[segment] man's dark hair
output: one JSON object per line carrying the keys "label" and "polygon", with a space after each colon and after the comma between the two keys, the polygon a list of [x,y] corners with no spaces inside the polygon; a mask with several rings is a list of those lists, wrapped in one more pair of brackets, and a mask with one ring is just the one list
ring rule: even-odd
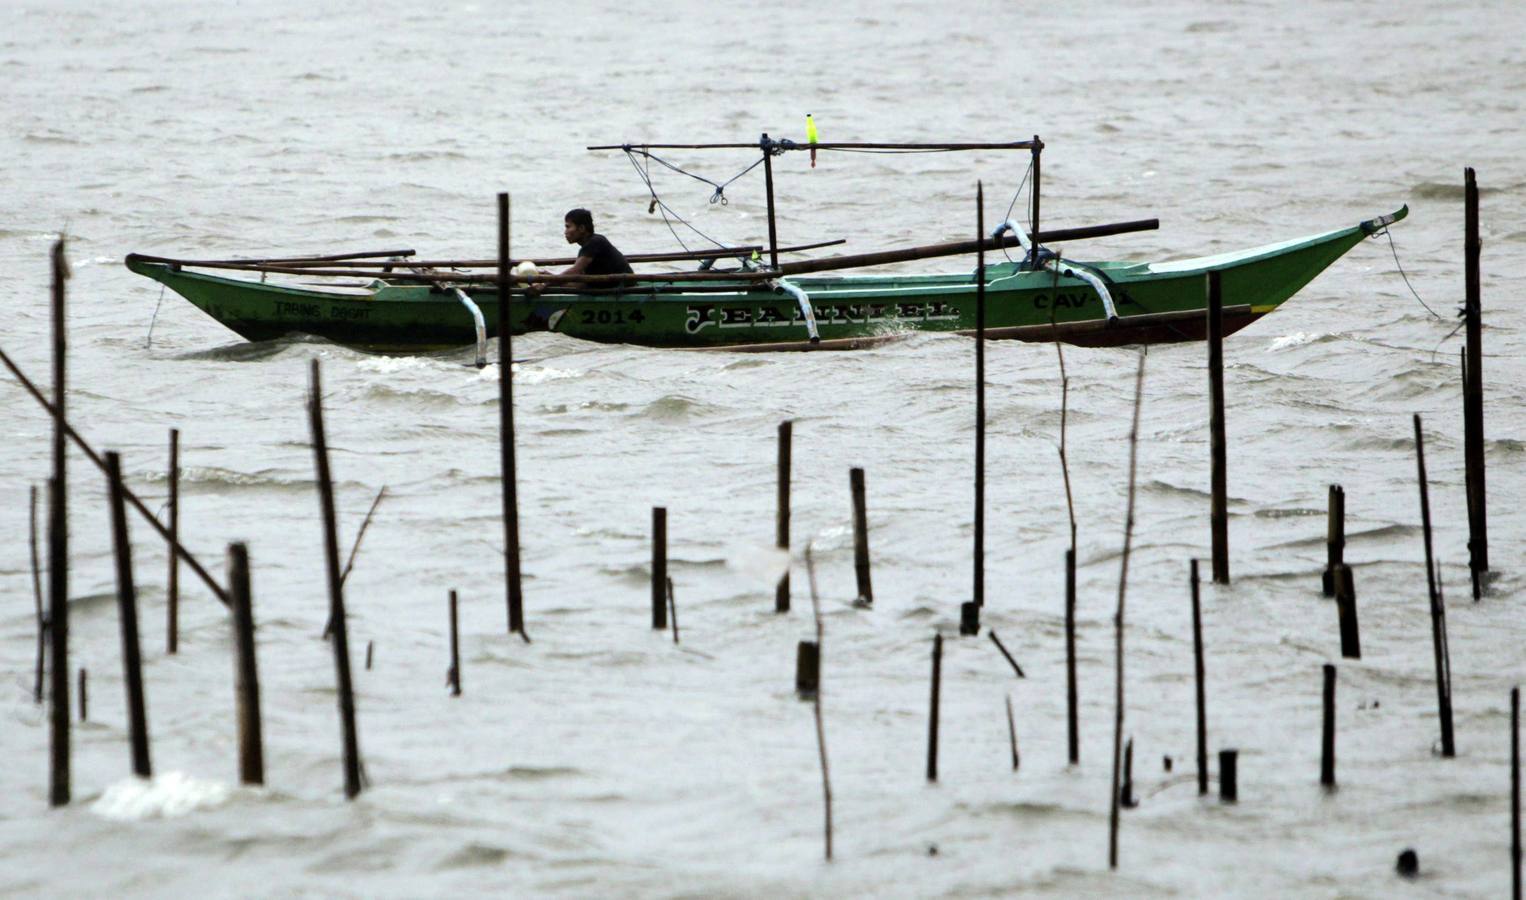
{"label": "man's dark hair", "polygon": [[593,231],[593,220],[591,212],[584,208],[575,208],[568,211],[565,215],[564,220],[587,229],[591,232]]}

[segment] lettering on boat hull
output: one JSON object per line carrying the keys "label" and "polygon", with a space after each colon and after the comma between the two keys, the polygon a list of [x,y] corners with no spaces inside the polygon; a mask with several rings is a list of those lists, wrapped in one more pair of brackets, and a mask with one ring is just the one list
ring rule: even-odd
{"label": "lettering on boat hull", "polygon": [[[957,321],[960,317],[959,307],[947,302],[934,301],[925,303],[829,303],[812,304],[818,325],[885,322]],[[687,306],[685,329],[689,335],[710,327],[725,329],[789,326],[804,327],[804,317],[799,307],[790,307],[787,312],[776,306],[704,304]]]}

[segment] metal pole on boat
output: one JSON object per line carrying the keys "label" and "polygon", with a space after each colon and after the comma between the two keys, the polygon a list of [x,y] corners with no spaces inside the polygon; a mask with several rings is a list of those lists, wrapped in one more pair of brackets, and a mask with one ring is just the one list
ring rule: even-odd
{"label": "metal pole on boat", "polygon": [[1223,373],[1223,320],[1221,274],[1214,270],[1208,274],[1207,332],[1210,408],[1212,581],[1226,585],[1230,581],[1227,518],[1227,475]]}
{"label": "metal pole on boat", "polygon": [[789,569],[791,468],[792,442],[792,420],[785,420],[778,425],[778,470],[776,532],[776,545],[786,556],[784,572],[776,587],[776,611],[781,613],[790,611],[790,573]]}
{"label": "metal pole on boat", "polygon": [[528,642],[524,627],[520,559],[519,527],[517,509],[517,476],[513,408],[512,349],[510,321],[509,235],[510,221],[510,202],[508,193],[498,193],[498,217],[499,359],[501,467],[503,488],[508,619],[509,632],[519,634]]}
{"label": "metal pole on boat", "polygon": [[763,133],[760,140],[760,148],[762,152],[765,174],[766,197],[769,238],[770,266],[773,270],[777,271],[779,267],[778,256],[778,244],[775,211],[774,188],[771,159],[771,148],[772,144],[767,133]]}
{"label": "metal pole on boat", "polygon": [[52,307],[54,392],[52,450],[54,475],[49,481],[49,518],[48,523],[49,579],[50,688],[50,806],[60,806],[70,803],[70,733],[68,655],[68,539],[65,434],[68,427],[65,417],[66,382],[65,281],[70,275],[65,256],[64,242],[61,238],[52,248]]}
{"label": "metal pole on boat", "polygon": [[983,201],[983,184],[977,181],[977,240],[979,244],[976,272],[976,408],[974,544],[973,601],[977,609],[983,606],[984,596],[985,418],[985,257]]}

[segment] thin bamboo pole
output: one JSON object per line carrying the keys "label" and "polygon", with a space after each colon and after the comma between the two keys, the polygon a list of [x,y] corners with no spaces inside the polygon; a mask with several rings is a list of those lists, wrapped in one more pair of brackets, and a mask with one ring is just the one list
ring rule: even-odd
{"label": "thin bamboo pole", "polygon": [[70,731],[68,665],[68,530],[65,438],[68,428],[66,417],[66,350],[65,281],[70,275],[61,238],[52,248],[52,290],[53,386],[54,390],[52,447],[53,475],[49,482],[49,616],[51,680],[50,731],[50,805],[59,806],[70,803]]}
{"label": "thin bamboo pole", "polygon": [[134,774],[145,779],[152,776],[146,706],[143,686],[135,588],[131,562],[131,547],[123,498],[120,455],[109,451],[106,456],[119,615],[131,754]]}
{"label": "thin bamboo pole", "polygon": [[1124,640],[1126,587],[1134,521],[1134,505],[1137,468],[1137,448],[1140,416],[1142,405],[1146,355],[1145,348],[1141,349],[1136,377],[1134,410],[1130,436],[1128,495],[1115,624],[1115,732],[1114,736],[1109,845],[1109,867],[1116,869],[1118,861],[1118,848],[1120,772],[1124,718]]}
{"label": "thin bamboo pole", "polygon": [[1227,498],[1227,444],[1225,432],[1225,403],[1223,381],[1223,311],[1221,277],[1217,271],[1208,274],[1208,308],[1207,315],[1208,363],[1210,386],[1211,495],[1212,578],[1215,583],[1226,584],[1230,581]]}
{"label": "thin bamboo pole", "polygon": [[235,653],[235,686],[238,729],[240,780],[242,784],[264,785],[264,768],[262,722],[248,553],[247,546],[242,543],[230,543],[227,553],[227,574],[232,607]]}
{"label": "thin bamboo pole", "polygon": [[[178,614],[180,558],[173,550],[168,553],[168,567],[166,587],[166,615],[167,619],[166,652],[172,655],[178,652]],[[178,543],[179,525],[179,429],[170,429],[167,513],[169,537],[172,544]]]}
{"label": "thin bamboo pole", "polygon": [[1204,654],[1201,623],[1199,563],[1197,559],[1192,559],[1190,565],[1192,620],[1196,698],[1196,723],[1197,739],[1196,758],[1199,795],[1208,794],[1208,777]]}
{"label": "thin bamboo pole", "polygon": [[986,312],[983,192],[983,182],[977,181],[977,241],[980,245],[975,273],[976,277],[976,383],[975,462],[974,485],[975,499],[974,522],[973,577],[972,596],[977,609],[984,604],[985,548],[985,419],[985,324]]}
{"label": "thin bamboo pole", "polygon": [[776,545],[785,555],[785,569],[776,587],[776,612],[782,613],[790,611],[790,577],[789,564],[791,501],[792,420],[785,420],[778,425]]}
{"label": "thin bamboo pole", "polygon": [[516,442],[514,428],[512,354],[509,255],[510,221],[510,198],[506,192],[497,195],[498,209],[498,242],[499,268],[497,275],[499,290],[499,396],[501,468],[503,484],[503,508],[505,536],[506,594],[509,633],[518,633],[528,643],[529,639],[524,627],[517,488]]}
{"label": "thin bamboo pole", "polygon": [[1413,421],[1416,449],[1427,579],[1432,623],[1433,645],[1441,736],[1441,756],[1449,758],[1455,756],[1455,747],[1452,716],[1448,654],[1446,646],[1444,602],[1440,593],[1437,573],[1432,554],[1432,533],[1422,427],[1420,415],[1414,414]]}

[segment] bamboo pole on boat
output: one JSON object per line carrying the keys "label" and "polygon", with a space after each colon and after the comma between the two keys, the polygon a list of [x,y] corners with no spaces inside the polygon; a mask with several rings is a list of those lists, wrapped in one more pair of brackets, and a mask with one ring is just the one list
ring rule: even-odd
{"label": "bamboo pole on boat", "polygon": [[129,727],[129,735],[134,774],[145,779],[152,776],[147,717],[143,686],[135,585],[132,572],[130,543],[123,495],[120,456],[115,452],[106,452],[108,487],[117,590],[117,599]]}
{"label": "bamboo pole on boat", "polygon": [[[178,612],[180,559],[172,550],[168,555],[168,569],[166,586],[167,654],[174,655],[178,649]],[[167,513],[169,534],[171,542],[178,542],[179,518],[179,430],[170,428]]]}
{"label": "bamboo pole on boat", "polygon": [[1109,866],[1116,870],[1118,861],[1118,845],[1121,749],[1124,720],[1124,646],[1125,604],[1128,568],[1131,553],[1137,462],[1137,448],[1140,417],[1142,406],[1146,355],[1145,348],[1141,348],[1136,379],[1133,417],[1129,438],[1129,462],[1128,495],[1115,624],[1115,729],[1113,745],[1113,760],[1109,844]]}
{"label": "bamboo pole on boat", "polygon": [[1465,169],[1465,288],[1466,368],[1468,385],[1464,395],[1465,446],[1465,466],[1468,490],[1470,569],[1477,574],[1489,571],[1486,506],[1484,439],[1480,269],[1481,241],[1479,233],[1479,200],[1475,171],[1471,166]]}
{"label": "bamboo pole on boat", "polygon": [[529,639],[524,627],[522,585],[520,563],[520,541],[517,496],[517,468],[513,402],[512,343],[510,320],[511,304],[509,263],[510,199],[508,193],[497,194],[499,270],[496,274],[499,293],[499,394],[501,469],[505,539],[506,593],[509,633],[517,633],[528,643]]}
{"label": "bamboo pole on boat", "polygon": [[1455,748],[1452,713],[1449,656],[1447,645],[1444,604],[1438,584],[1438,576],[1432,553],[1432,533],[1421,419],[1416,413],[1413,418],[1425,554],[1425,560],[1432,626],[1433,646],[1441,737],[1441,756],[1448,758],[1455,756]]}
{"label": "bamboo pole on boat", "polygon": [[49,563],[49,622],[51,665],[50,738],[50,805],[59,806],[70,803],[70,733],[68,667],[68,533],[65,435],[68,429],[66,418],[66,346],[65,281],[70,274],[65,255],[64,241],[61,237],[52,247],[52,289],[53,386],[54,390],[52,447],[53,475],[49,482],[49,516],[48,539]]}
{"label": "bamboo pole on boat", "polygon": [[769,238],[770,268],[775,270],[779,268],[774,188],[771,144],[767,133],[763,133],[760,142],[760,147],[763,157],[765,177],[766,209]]}
{"label": "bamboo pole on boat", "polygon": [[[227,592],[213,579],[189,551],[176,539],[172,539],[167,528],[132,491],[124,486],[124,498],[191,568],[222,603],[226,606],[228,602]],[[37,387],[4,351],[0,349],[0,361],[44,409],[61,424],[63,431],[97,468],[105,472],[105,461],[78,433],[63,417],[62,413],[53,403],[46,399]]]}
{"label": "bamboo pole on boat", "polygon": [[985,503],[985,316],[986,311],[983,183],[977,180],[977,218],[976,241],[978,245],[976,276],[976,388],[975,443],[973,583],[972,587],[973,601],[976,608],[976,628],[978,632],[978,609],[984,605],[985,545],[984,511]]}
{"label": "bamboo pole on boat", "polygon": [[1227,472],[1223,375],[1223,310],[1221,277],[1218,271],[1208,273],[1207,284],[1208,298],[1207,323],[1210,412],[1212,578],[1215,583],[1228,584],[1230,580],[1228,534],[1227,491]]}
{"label": "bamboo pole on boat", "polygon": [[347,799],[354,799],[362,789],[354,697],[348,650],[348,632],[340,570],[335,508],[324,426],[319,359],[311,361],[309,397],[309,416],[322,519],[327,580],[330,600],[329,620],[333,623],[332,642],[336,668],[337,693],[341,723],[344,764],[345,792]]}
{"label": "bamboo pole on boat", "polygon": [[227,575],[231,598],[235,653],[235,685],[238,732],[240,780],[242,784],[264,785],[264,763],[261,708],[247,545],[239,542],[229,544],[227,552]]}
{"label": "bamboo pole on boat", "polygon": [[[771,140],[764,133],[763,142],[777,150],[909,150],[954,151],[989,149],[1002,150],[1016,150],[1031,149],[1035,143],[1028,141],[1002,142],[948,142],[926,143],[904,142],[897,143],[875,142],[819,142],[814,144],[798,143],[786,140]],[[590,151],[623,150],[638,148],[642,150],[665,149],[758,149],[760,143],[723,143],[663,144],[636,144],[596,145],[584,147]]]}
{"label": "bamboo pole on boat", "polygon": [[790,611],[790,564],[789,559],[790,537],[792,437],[792,420],[785,420],[778,425],[776,545],[785,555],[785,569],[776,587],[775,611],[781,613]]}

